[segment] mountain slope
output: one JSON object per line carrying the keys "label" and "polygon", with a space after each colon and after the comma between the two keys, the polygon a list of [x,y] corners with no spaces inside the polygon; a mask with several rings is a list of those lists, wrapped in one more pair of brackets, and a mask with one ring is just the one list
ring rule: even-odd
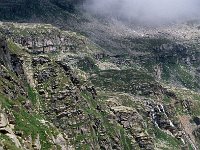
{"label": "mountain slope", "polygon": [[[1,20],[23,22],[30,22],[24,23],[0,22],[0,125],[0,148],[7,149],[85,149],[122,149],[126,150],[131,149],[199,149],[200,135],[200,113],[199,109],[200,103],[200,67],[199,22],[193,22],[155,27],[146,27],[100,16],[95,16],[81,9],[79,10],[82,1],[62,0],[57,1],[51,0],[45,0],[29,1],[25,0],[9,1],[5,0],[0,3]],[[49,24],[39,24],[35,22],[49,23],[59,26],[62,30]]]}
{"label": "mountain slope", "polygon": [[[37,149],[57,149],[54,145],[58,141],[57,145],[66,149],[90,148],[105,149],[164,149],[179,149],[183,146],[198,149],[198,120],[199,113],[198,108],[200,95],[196,92],[185,88],[169,86],[166,82],[161,82],[162,77],[156,76],[150,72],[140,63],[136,65],[131,57],[128,60],[126,55],[118,56],[111,56],[104,50],[98,47],[85,37],[69,31],[62,31],[50,25],[32,24],[23,24],[3,23],[1,26],[1,34],[7,36],[7,40],[1,39],[1,88],[2,118],[8,118],[9,114],[15,121],[11,121],[1,126],[12,127],[12,131],[1,128],[1,138],[5,140],[0,144],[5,148],[11,149],[14,146],[29,149],[24,143],[32,141],[37,146],[31,145]],[[177,51],[184,51],[185,47],[178,45],[174,45],[178,47]],[[168,60],[173,60],[180,59],[176,55],[172,58]],[[9,139],[10,135],[14,136],[15,142],[11,143],[13,138]],[[156,59],[162,63],[167,64],[160,59]],[[48,128],[44,126],[49,122]],[[153,47],[158,48],[156,43]],[[189,130],[188,125],[193,128]],[[158,144],[163,141],[166,143]],[[173,46],[169,50],[173,50]],[[28,137],[32,137],[31,141]],[[56,136],[59,140],[55,140]],[[55,133],[52,133],[52,128]],[[62,140],[64,140],[64,146]]]}

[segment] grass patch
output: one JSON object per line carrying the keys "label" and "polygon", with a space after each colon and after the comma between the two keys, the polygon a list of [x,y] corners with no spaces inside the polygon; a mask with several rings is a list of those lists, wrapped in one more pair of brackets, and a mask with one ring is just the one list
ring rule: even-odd
{"label": "grass patch", "polygon": [[180,149],[181,145],[181,141],[180,141],[177,139],[171,136],[159,129],[155,127],[154,129],[155,137],[160,140],[164,142],[168,142],[166,143],[171,147],[169,148],[175,150]]}
{"label": "grass patch", "polygon": [[42,149],[49,149],[53,146],[52,145],[47,139],[48,139],[48,135],[51,135],[51,132],[48,127],[42,124],[38,119],[39,118],[31,114],[27,113],[28,112],[22,109],[17,112],[13,112],[16,120],[16,123],[15,130],[19,131],[23,131],[24,132],[24,136],[26,137],[30,135],[31,135],[33,139],[37,139],[36,138],[39,133],[40,138],[40,142],[41,142]]}
{"label": "grass patch", "polygon": [[116,92],[124,92],[128,93],[137,94],[138,91],[142,91],[141,92],[140,94],[144,94],[148,95],[150,90],[156,86],[156,83],[153,77],[145,72],[134,69],[130,69],[128,70],[109,70],[101,71],[97,72],[96,76],[94,76],[90,78],[93,84],[97,86],[102,88],[104,90]]}
{"label": "grass patch", "polygon": [[28,86],[28,97],[31,101],[34,106],[37,102],[37,94],[33,89],[32,87]]}

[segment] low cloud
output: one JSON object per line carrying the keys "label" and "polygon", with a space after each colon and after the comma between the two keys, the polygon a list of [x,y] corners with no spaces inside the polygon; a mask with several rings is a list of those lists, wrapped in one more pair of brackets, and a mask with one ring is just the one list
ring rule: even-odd
{"label": "low cloud", "polygon": [[143,22],[148,23],[164,23],[176,21],[183,21],[188,20],[195,19],[200,17],[200,1],[198,0],[88,0],[85,4],[85,8],[89,11],[95,14],[107,16],[110,16],[122,19],[127,19],[127,20]]}

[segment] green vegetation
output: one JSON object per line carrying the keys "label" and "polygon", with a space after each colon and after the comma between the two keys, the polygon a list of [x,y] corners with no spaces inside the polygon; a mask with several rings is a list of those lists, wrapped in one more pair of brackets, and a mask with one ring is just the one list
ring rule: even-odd
{"label": "green vegetation", "polygon": [[7,44],[8,42],[8,47],[10,51],[11,49],[11,53],[18,54],[18,55],[23,53],[23,52],[22,48],[15,43],[10,39],[6,41],[8,41]]}
{"label": "green vegetation", "polygon": [[138,93],[136,92],[139,91],[145,92],[140,94],[146,94],[146,91],[148,95],[148,92],[149,88],[153,88],[156,84],[153,77],[142,71],[131,69],[129,70],[109,70],[101,71],[97,72],[97,76],[92,77],[91,80],[93,84],[98,86],[102,88],[110,91],[121,92],[125,92],[134,94]]}
{"label": "green vegetation", "polygon": [[[21,149],[16,147],[15,145],[9,137],[5,135],[0,133],[0,146],[4,146],[2,147],[6,150],[21,150]],[[4,145],[1,145],[2,144]]]}
{"label": "green vegetation", "polygon": [[191,89],[195,89],[199,88],[199,85],[197,81],[195,81],[195,78],[188,72],[190,71],[185,68],[187,67],[181,66],[175,66],[175,70],[177,73],[177,77],[179,81],[181,81],[182,84],[186,87]]}
{"label": "green vegetation", "polygon": [[4,96],[0,93],[0,105],[1,105],[5,108],[11,108],[11,107],[14,103],[14,102],[9,100],[8,98]]}
{"label": "green vegetation", "polygon": [[183,65],[175,63],[176,64],[170,63],[172,64],[168,63],[167,63],[163,65],[163,70],[162,77],[164,80],[169,82],[171,79],[179,81],[184,86],[190,89],[198,89],[200,87],[198,82],[192,74],[190,73],[189,68]]}
{"label": "green vegetation", "polygon": [[171,102],[171,98],[165,95],[164,96],[163,101],[167,103],[170,103]]}
{"label": "green vegetation", "polygon": [[120,128],[122,129],[118,129],[120,130],[121,140],[121,145],[122,145],[124,150],[132,150],[132,146],[131,141],[127,136],[127,134],[123,128]]}
{"label": "green vegetation", "polygon": [[179,141],[175,138],[169,135],[161,130],[157,128],[154,128],[154,131],[156,138],[164,142],[167,142],[168,147],[169,145],[169,150],[173,149],[174,150],[180,149],[181,143],[181,141]]}
{"label": "green vegetation", "polygon": [[[89,103],[90,104],[89,108],[85,109],[84,111],[89,114],[93,114],[96,118],[98,118],[102,121],[102,125],[104,129],[105,127],[106,132],[110,139],[114,139],[115,137],[119,135],[120,137],[121,145],[124,149],[129,150],[133,149],[132,148],[131,140],[127,137],[127,133],[126,133],[125,129],[120,126],[116,124],[111,123],[108,119],[108,115],[110,115],[106,112],[105,111],[99,112],[95,109],[98,106],[96,105],[100,105],[102,102],[97,99],[94,100],[88,92],[83,92],[82,95]],[[101,138],[99,134],[97,133],[95,133],[96,138],[94,139],[98,139]],[[118,132],[119,131],[121,132]]]}
{"label": "green vegetation", "polygon": [[34,106],[37,102],[37,94],[33,89],[32,87],[28,86],[28,97],[31,101]]}
{"label": "green vegetation", "polygon": [[79,60],[78,64],[77,65],[80,69],[86,72],[95,72],[99,70],[95,63],[93,59],[89,57],[85,57],[84,59]]}
{"label": "green vegetation", "polygon": [[[143,52],[147,54],[147,53],[151,53],[153,52],[154,54],[154,50],[156,47],[160,47],[163,44],[167,44],[172,43],[172,41],[166,38],[155,38],[141,37],[137,38],[139,37],[126,37],[128,38],[118,39],[112,39],[117,43],[119,43],[124,46],[122,47],[127,47],[124,50],[126,51],[122,53],[126,53],[127,52],[127,48],[128,48],[134,51]],[[103,45],[102,47],[104,47]]]}
{"label": "green vegetation", "polygon": [[43,149],[45,150],[51,148],[52,144],[47,140],[50,135],[52,135],[51,130],[48,126],[43,125],[39,120],[39,117],[29,113],[27,113],[27,110],[21,109],[17,112],[13,112],[16,120],[16,125],[15,130],[18,131],[23,131],[24,135],[22,136],[27,137],[30,135],[31,135],[33,139],[36,139],[37,137],[37,135],[39,135],[42,148]]}
{"label": "green vegetation", "polygon": [[[2,104],[3,108],[6,108],[7,110],[11,110],[14,115],[16,123],[15,126],[15,130],[17,131],[21,131],[23,132],[23,136],[24,138],[29,136],[30,134],[34,140],[35,138],[36,140],[37,135],[39,135],[42,148],[43,149],[45,150],[51,148],[52,144],[46,139],[48,139],[50,135],[56,135],[56,131],[50,128],[46,125],[44,125],[38,120],[42,120],[43,118],[39,116],[29,113],[23,108],[21,107],[19,102],[10,100],[4,97],[5,96],[0,96],[0,103]],[[0,134],[0,138],[7,139],[2,143],[9,149],[13,150],[17,150],[17,149],[10,141],[8,137],[3,135],[4,134]],[[18,109],[18,111],[14,111],[11,109],[14,104],[17,105]]]}

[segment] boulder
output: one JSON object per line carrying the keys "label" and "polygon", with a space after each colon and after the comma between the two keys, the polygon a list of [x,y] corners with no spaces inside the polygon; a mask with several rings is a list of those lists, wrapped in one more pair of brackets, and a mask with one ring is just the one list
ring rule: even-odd
{"label": "boulder", "polygon": [[0,128],[6,127],[8,124],[8,120],[6,116],[4,115],[6,114],[0,113]]}

